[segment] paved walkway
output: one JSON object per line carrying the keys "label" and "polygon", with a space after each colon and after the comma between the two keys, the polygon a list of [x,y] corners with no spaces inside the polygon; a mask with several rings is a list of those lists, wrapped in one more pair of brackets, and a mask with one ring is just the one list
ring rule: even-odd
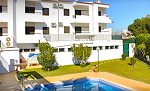
{"label": "paved walkway", "polygon": [[[61,76],[49,77],[44,78],[40,79],[38,79],[30,80],[34,83],[37,84],[50,82],[63,81],[74,79],[82,78],[87,77],[99,78],[107,80],[121,85],[126,86],[130,88],[132,88],[139,91],[150,91],[150,85],[136,81],[122,77],[109,73],[105,72],[100,72],[96,73],[92,72],[84,72],[86,73],[81,73],[66,75]],[[21,82],[18,82],[16,77],[16,73],[15,72],[11,72],[11,73],[4,74],[0,74],[0,82],[2,82],[2,84],[0,86],[0,91],[18,91],[19,88],[20,90]],[[26,80],[24,83],[25,84],[29,84]]]}
{"label": "paved walkway", "polygon": [[2,74],[0,74],[0,83],[1,81],[0,87],[0,91],[18,91],[20,89],[20,85],[21,83],[17,81],[16,77],[15,79],[16,71],[13,71],[13,72]]}

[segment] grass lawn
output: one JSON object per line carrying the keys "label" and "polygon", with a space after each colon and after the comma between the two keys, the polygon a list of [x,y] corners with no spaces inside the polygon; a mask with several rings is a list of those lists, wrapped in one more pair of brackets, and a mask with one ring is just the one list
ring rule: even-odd
{"label": "grass lawn", "polygon": [[[150,84],[150,67],[149,67],[143,63],[139,61],[136,62],[136,66],[131,66],[130,63],[130,58],[127,58],[126,61],[123,61],[119,59],[115,59],[111,60],[100,61],[99,70],[103,72],[107,72],[122,76],[128,78],[132,79],[146,83]],[[97,64],[97,62],[91,62],[89,66],[88,64],[87,66],[83,68],[79,66],[74,65],[60,66],[58,69],[50,71],[51,72],[44,71],[40,68],[30,69],[26,69],[25,71],[21,71],[21,73],[23,73],[26,77],[33,78],[41,78],[45,77],[56,76],[68,74],[79,73],[84,72],[88,72],[93,66]]]}

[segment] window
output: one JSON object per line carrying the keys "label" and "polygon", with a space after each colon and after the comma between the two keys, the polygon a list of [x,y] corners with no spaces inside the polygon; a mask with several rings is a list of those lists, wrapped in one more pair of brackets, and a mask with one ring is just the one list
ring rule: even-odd
{"label": "window", "polygon": [[110,46],[110,49],[114,49],[114,46]]}
{"label": "window", "polygon": [[0,28],[0,36],[2,36],[2,28]]}
{"label": "window", "polygon": [[119,49],[119,46],[115,46],[115,49]]}
{"label": "window", "polygon": [[72,49],[70,48],[68,48],[68,52],[72,52]]}
{"label": "window", "polygon": [[81,33],[81,27],[75,27],[75,33]]}
{"label": "window", "polygon": [[58,49],[56,48],[54,48],[54,52],[58,52]]}
{"label": "window", "polygon": [[49,35],[49,27],[43,27],[43,35]]}
{"label": "window", "polygon": [[2,13],[2,6],[0,6],[0,13]]}
{"label": "window", "polygon": [[43,8],[43,15],[49,15],[49,8]]}
{"label": "window", "polygon": [[24,49],[24,52],[30,52],[30,49]]}
{"label": "window", "polygon": [[101,26],[99,26],[99,32],[101,32]]}
{"label": "window", "polygon": [[6,27],[0,27],[0,36],[8,36],[8,28]]}
{"label": "window", "polygon": [[35,49],[31,49],[31,52],[35,52]]}
{"label": "window", "polygon": [[26,27],[25,28],[25,34],[35,34],[35,28],[33,27],[28,27],[30,26]]}
{"label": "window", "polygon": [[64,26],[64,33],[70,33],[70,27],[68,26]]}
{"label": "window", "polygon": [[23,49],[20,49],[20,52],[23,52]]}
{"label": "window", "polygon": [[64,9],[64,16],[69,16],[69,9]]}
{"label": "window", "polygon": [[105,46],[105,49],[109,49],[109,46]]}
{"label": "window", "polygon": [[0,36],[8,36],[8,28],[6,27],[0,27]]}
{"label": "window", "polygon": [[98,16],[101,16],[101,11],[98,11]]}
{"label": "window", "polygon": [[81,15],[81,10],[75,10],[75,15]]}
{"label": "window", "polygon": [[64,52],[64,48],[59,48],[59,52]]}
{"label": "window", "polygon": [[103,50],[103,47],[101,46],[99,46],[100,50]]}
{"label": "window", "polygon": [[35,7],[25,7],[25,13],[35,13]]}
{"label": "window", "polygon": [[93,50],[96,50],[97,48],[98,47],[93,47]]}

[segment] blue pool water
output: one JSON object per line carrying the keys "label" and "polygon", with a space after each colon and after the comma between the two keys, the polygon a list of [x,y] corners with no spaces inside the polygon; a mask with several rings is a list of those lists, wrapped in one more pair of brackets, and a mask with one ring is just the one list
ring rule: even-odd
{"label": "blue pool water", "polygon": [[30,86],[26,88],[23,89],[26,91],[132,91],[128,89],[117,85],[111,83],[103,80],[97,79],[90,79],[85,78],[83,79],[79,79],[72,81],[73,80],[64,81],[60,83],[51,83],[43,85],[43,84],[36,85],[33,87]]}

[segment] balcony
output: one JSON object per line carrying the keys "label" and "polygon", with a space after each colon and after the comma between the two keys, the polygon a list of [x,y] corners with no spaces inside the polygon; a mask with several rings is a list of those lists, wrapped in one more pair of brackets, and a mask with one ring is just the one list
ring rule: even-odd
{"label": "balcony", "polygon": [[89,19],[90,21],[89,17],[90,19],[89,12],[89,6],[79,5],[74,5],[73,8],[74,6],[75,14],[71,17],[73,17],[73,22],[72,20],[73,23],[77,22],[88,23],[90,22]]}
{"label": "balcony", "polygon": [[98,16],[97,21],[100,23],[111,23],[111,21],[107,15],[105,14],[101,16]]}
{"label": "balcony", "polygon": [[5,5],[0,5],[0,13],[8,13],[7,8],[7,6]]}
{"label": "balcony", "polygon": [[7,0],[0,0],[0,13],[7,13]]}
{"label": "balcony", "polygon": [[33,3],[40,3],[41,0],[25,0],[26,2]]}
{"label": "balcony", "polygon": [[87,15],[73,15],[73,18],[72,23],[90,23],[90,19],[88,18],[91,18]]}
{"label": "balcony", "polygon": [[8,23],[6,22],[0,22],[0,36],[8,36]]}

